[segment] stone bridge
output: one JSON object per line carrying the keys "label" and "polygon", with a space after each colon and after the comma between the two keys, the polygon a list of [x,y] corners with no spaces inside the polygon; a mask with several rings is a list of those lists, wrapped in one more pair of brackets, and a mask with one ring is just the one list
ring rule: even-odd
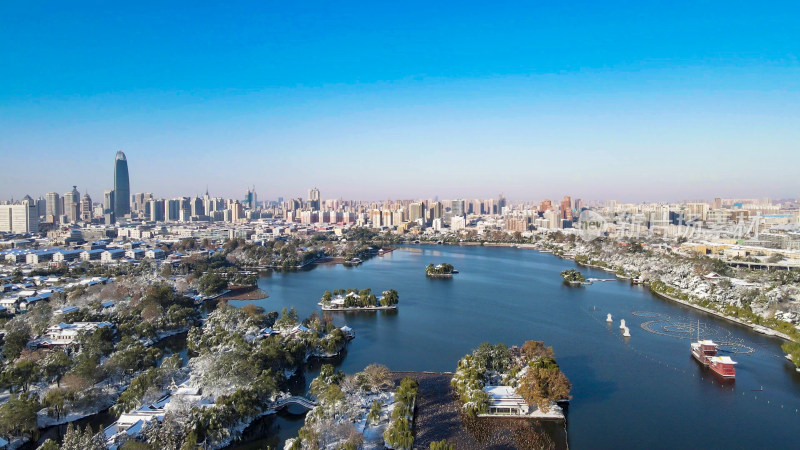
{"label": "stone bridge", "polygon": [[300,406],[308,410],[310,410],[317,406],[316,402],[313,401],[301,396],[293,396],[280,399],[275,403],[273,409],[277,410],[285,407],[292,404]]}

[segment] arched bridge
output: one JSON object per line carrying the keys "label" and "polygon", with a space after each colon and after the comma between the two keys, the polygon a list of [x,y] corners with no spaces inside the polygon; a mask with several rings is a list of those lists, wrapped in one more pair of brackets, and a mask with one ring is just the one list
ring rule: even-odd
{"label": "arched bridge", "polygon": [[293,404],[298,405],[308,410],[310,410],[317,406],[316,402],[313,401],[301,396],[293,396],[289,397],[283,398],[277,401],[273,409],[277,410]]}

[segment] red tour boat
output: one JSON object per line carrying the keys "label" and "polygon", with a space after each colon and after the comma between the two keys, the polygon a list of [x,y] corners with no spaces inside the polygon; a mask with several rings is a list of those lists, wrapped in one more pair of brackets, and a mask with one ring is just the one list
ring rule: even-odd
{"label": "red tour boat", "polygon": [[711,340],[699,340],[699,333],[700,325],[698,320],[698,341],[691,343],[691,352],[693,357],[705,366],[709,366],[714,372],[725,378],[734,378],[736,373],[734,365],[737,363],[727,356],[717,356],[718,345]]}
{"label": "red tour boat", "polygon": [[715,372],[721,376],[725,378],[734,378],[736,371],[734,367],[737,363],[727,356],[714,356],[709,359],[709,367]]}

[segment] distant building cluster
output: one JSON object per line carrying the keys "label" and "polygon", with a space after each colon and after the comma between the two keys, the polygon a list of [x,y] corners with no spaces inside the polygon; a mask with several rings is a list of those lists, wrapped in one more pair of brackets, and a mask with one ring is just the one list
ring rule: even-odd
{"label": "distant building cluster", "polygon": [[[581,232],[591,228],[606,236],[639,235],[643,232],[671,238],[683,237],[698,252],[713,254],[732,247],[762,248],[792,252],[800,250],[798,201],[790,200],[716,198],[712,201],[688,201],[680,203],[619,203],[615,201],[587,202],[567,195],[561,199],[511,203],[501,194],[495,198],[441,200],[437,198],[375,201],[325,199],[317,187],[309,189],[306,197],[259,201],[255,187],[249,188],[240,200],[209,196],[208,188],[203,196],[159,198],[150,193],[131,193],[127,157],[121,150],[115,154],[113,188],[105,191],[101,203],[95,203],[88,193],[81,194],[76,186],[62,195],[53,191],[35,200],[29,196],[0,204],[0,247],[26,253],[4,254],[5,258],[30,264],[80,260],[107,262],[163,258],[156,244],[190,237],[219,242],[233,237],[261,241],[326,231],[340,236],[348,228],[359,227],[400,234],[436,235],[466,239],[492,232],[528,234],[558,230]],[[96,242],[110,243],[115,238],[119,242],[147,241],[147,248],[94,247]],[[50,244],[68,247],[50,251],[40,250]],[[749,250],[742,253],[742,258],[751,256]]]}

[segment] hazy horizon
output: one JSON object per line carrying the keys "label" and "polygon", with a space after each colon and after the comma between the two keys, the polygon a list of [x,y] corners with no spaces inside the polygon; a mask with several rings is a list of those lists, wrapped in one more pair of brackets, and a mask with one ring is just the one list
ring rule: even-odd
{"label": "hazy horizon", "polygon": [[260,199],[303,197],[316,185],[325,198],[372,200],[423,198],[493,198],[502,192],[511,200],[576,198],[627,202],[725,198],[797,198],[800,193],[800,61],[798,55],[800,3],[784,1],[777,4],[672,2],[658,5],[617,2],[536,5],[509,3],[396,4],[308,2],[301,5],[254,2],[215,5],[140,3],[135,4],[6,2],[0,6],[0,45],[7,69],[0,73],[0,199],[67,191],[74,185],[98,202],[113,183],[113,158],[118,149],[128,155],[132,193],[151,192],[159,198],[203,194],[207,184],[212,195],[239,199],[254,184]]}

